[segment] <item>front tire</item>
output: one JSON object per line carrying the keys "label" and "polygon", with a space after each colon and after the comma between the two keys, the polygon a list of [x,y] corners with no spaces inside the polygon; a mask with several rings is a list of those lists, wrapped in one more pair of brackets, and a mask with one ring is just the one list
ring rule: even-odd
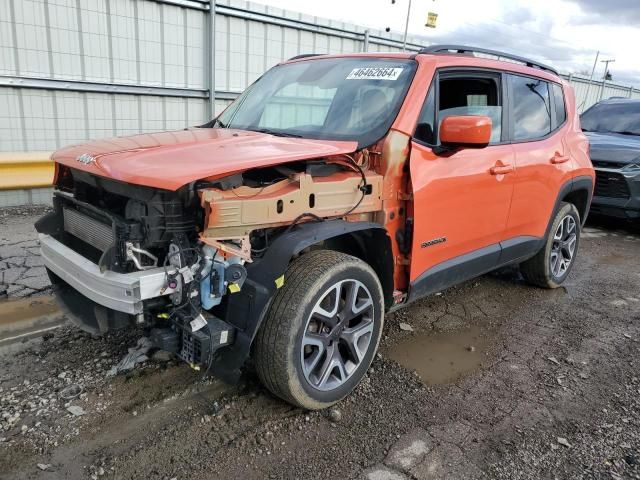
{"label": "front tire", "polygon": [[534,285],[544,288],[557,288],[565,281],[574,265],[579,245],[581,230],[580,216],[576,207],[569,203],[562,203],[554,218],[553,222],[544,246],[535,256],[519,265],[521,272],[526,281]]}
{"label": "front tire", "polygon": [[277,293],[256,338],[254,354],[257,373],[263,384],[274,394],[288,402],[300,407],[314,410],[328,407],[342,399],[353,390],[365,374],[376,352],[382,331],[384,310],[382,288],[376,275],[369,265],[354,257],[334,251],[321,250],[310,252],[293,261],[285,274],[285,284]]}

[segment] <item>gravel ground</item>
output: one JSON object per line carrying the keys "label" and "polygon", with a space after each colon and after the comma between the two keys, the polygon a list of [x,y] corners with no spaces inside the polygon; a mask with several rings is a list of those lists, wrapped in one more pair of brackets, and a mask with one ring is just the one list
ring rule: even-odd
{"label": "gravel ground", "polygon": [[[367,478],[372,479],[483,478],[517,479],[640,478],[640,235],[637,229],[599,221],[586,228],[577,263],[564,288],[551,291],[528,287],[513,269],[489,275],[423,300],[387,318],[380,352],[365,380],[352,395],[327,412],[308,412],[288,406],[265,391],[250,372],[233,388],[206,378],[171,358],[159,353],[126,374],[110,377],[106,374],[140,338],[137,330],[95,339],[68,326],[40,339],[32,340],[0,356],[0,478],[117,478],[121,479],[302,478]],[[0,266],[9,296],[47,294],[46,285],[35,289],[19,281],[38,261],[31,224],[40,212],[17,210],[0,214]],[[472,367],[432,384],[390,358],[416,341],[444,342],[474,332],[476,343],[453,353],[450,364],[455,366],[462,355],[477,355]],[[8,281],[7,270],[33,263],[16,281]]]}

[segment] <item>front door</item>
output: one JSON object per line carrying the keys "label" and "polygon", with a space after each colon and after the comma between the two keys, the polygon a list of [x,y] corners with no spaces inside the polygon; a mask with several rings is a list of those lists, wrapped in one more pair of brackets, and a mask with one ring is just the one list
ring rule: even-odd
{"label": "front door", "polygon": [[[515,171],[514,150],[510,144],[503,143],[502,78],[500,74],[465,72],[441,72],[434,81],[427,97],[411,147],[410,169],[413,192],[414,221],[411,260],[412,298],[441,289],[495,268],[500,258],[500,242],[504,237],[513,191],[513,178]],[[448,115],[485,115],[492,119],[492,141],[486,148],[463,148],[452,152],[436,153],[433,147],[438,145],[438,129],[434,128]]]}

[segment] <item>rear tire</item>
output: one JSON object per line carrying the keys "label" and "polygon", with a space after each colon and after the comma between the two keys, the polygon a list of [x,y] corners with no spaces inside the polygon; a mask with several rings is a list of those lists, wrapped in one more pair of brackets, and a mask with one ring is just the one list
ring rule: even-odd
{"label": "rear tire", "polygon": [[533,257],[520,265],[520,271],[527,282],[543,288],[557,288],[564,282],[573,267],[578,250],[581,230],[580,216],[576,207],[569,203],[562,203],[554,218],[543,248]]}
{"label": "rear tire", "polygon": [[255,341],[254,356],[257,373],[261,381],[273,394],[294,405],[311,410],[326,408],[339,401],[353,390],[365,374],[376,352],[382,331],[384,310],[382,288],[374,270],[360,259],[336,251],[321,250],[310,252],[293,261],[285,274],[285,284],[276,294]]}

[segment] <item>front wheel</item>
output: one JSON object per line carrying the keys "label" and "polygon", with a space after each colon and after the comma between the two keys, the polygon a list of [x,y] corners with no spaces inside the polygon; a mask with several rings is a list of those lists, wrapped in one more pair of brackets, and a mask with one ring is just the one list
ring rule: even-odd
{"label": "front wheel", "polygon": [[581,227],[579,213],[574,205],[569,203],[563,203],[555,216],[544,246],[535,256],[520,265],[520,269],[523,276],[529,283],[545,288],[557,288],[562,284],[569,274],[575,262],[580,240]]}
{"label": "front wheel", "polygon": [[382,288],[374,271],[364,262],[354,257],[338,252],[323,250],[308,253],[293,261],[285,274],[285,284],[277,293],[256,338],[254,354],[257,372],[262,382],[272,393],[293,404],[308,409],[321,409],[334,404],[352,391],[365,374],[376,352],[382,331],[384,310]]}

